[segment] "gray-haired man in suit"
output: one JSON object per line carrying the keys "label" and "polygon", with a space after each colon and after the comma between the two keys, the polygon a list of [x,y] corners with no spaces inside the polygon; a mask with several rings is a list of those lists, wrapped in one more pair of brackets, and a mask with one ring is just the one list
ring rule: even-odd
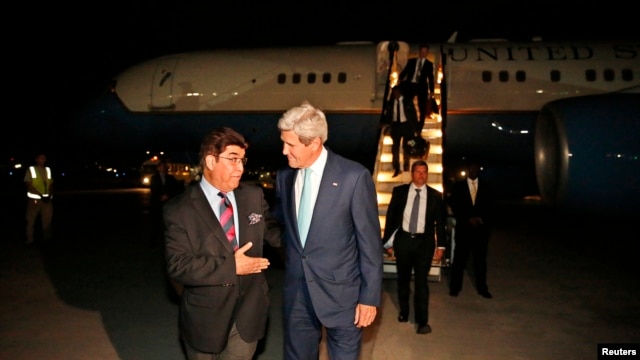
{"label": "gray-haired man in suit", "polygon": [[[328,354],[331,359],[358,359],[361,347],[362,329],[372,324],[381,302],[383,267],[383,251],[381,242],[376,193],[371,173],[362,165],[331,152],[323,145],[327,138],[328,128],[324,113],[306,102],[287,111],[278,122],[284,152],[290,165],[277,174],[277,201],[276,214],[284,225],[285,274],[283,295],[284,339],[284,359],[318,359],[323,326],[326,330]],[[303,200],[308,185],[311,189],[307,208]],[[309,219],[300,215],[306,211],[311,214],[308,230],[305,224]]]}

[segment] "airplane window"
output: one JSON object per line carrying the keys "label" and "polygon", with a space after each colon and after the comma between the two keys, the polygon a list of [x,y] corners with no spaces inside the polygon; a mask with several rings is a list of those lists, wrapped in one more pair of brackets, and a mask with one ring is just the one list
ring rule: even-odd
{"label": "airplane window", "polygon": [[586,80],[591,82],[596,81],[596,71],[592,69],[587,69],[585,73]]}
{"label": "airplane window", "polygon": [[299,84],[301,80],[301,74],[297,73],[294,73],[292,78],[292,82],[295,84]]}
{"label": "airplane window", "polygon": [[483,71],[482,74],[482,81],[485,82],[491,82],[492,80],[492,73],[489,71]]}
{"label": "airplane window", "polygon": [[560,71],[556,70],[551,70],[550,75],[550,80],[553,82],[559,82],[561,77]]}
{"label": "airplane window", "polygon": [[633,79],[633,73],[631,69],[622,69],[622,79],[625,81],[632,81]]}
{"label": "airplane window", "polygon": [[526,79],[526,75],[525,71],[521,70],[517,70],[519,71],[516,71],[516,81],[519,82],[524,82]]}
{"label": "airplane window", "polygon": [[315,83],[316,79],[316,74],[314,73],[309,73],[307,76],[307,82],[311,84]]}
{"label": "airplane window", "polygon": [[341,83],[345,83],[347,80],[347,74],[345,72],[342,72],[338,73],[338,82]]}
{"label": "airplane window", "polygon": [[286,74],[282,73],[278,75],[277,79],[277,83],[280,84],[284,84],[286,81]]}
{"label": "airplane window", "polygon": [[323,73],[322,80],[322,82],[326,84],[326,83],[330,83],[331,81],[331,74],[329,73]]}
{"label": "airplane window", "polygon": [[611,69],[605,69],[604,72],[604,77],[605,81],[613,81],[615,76],[614,75],[614,71]]}
{"label": "airplane window", "polygon": [[504,70],[499,72],[499,81],[502,82],[507,82],[509,79],[509,75],[508,71],[504,71]]}

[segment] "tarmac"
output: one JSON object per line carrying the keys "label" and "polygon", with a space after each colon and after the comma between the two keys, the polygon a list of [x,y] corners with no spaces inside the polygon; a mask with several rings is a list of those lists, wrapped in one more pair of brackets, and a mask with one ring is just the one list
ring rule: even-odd
{"label": "tarmac", "polygon": [[[474,291],[470,277],[465,278],[462,292],[455,298],[448,295],[446,268],[440,280],[430,282],[430,323],[434,332],[426,335],[417,335],[412,313],[409,323],[399,323],[395,280],[392,274],[385,279],[382,305],[375,323],[364,331],[361,359],[438,359],[442,360],[493,359],[597,359],[599,344],[640,344],[640,279],[635,250],[639,237],[636,229],[637,219],[570,218],[558,215],[537,204],[523,203],[506,203],[502,206],[490,243],[488,266],[488,284],[494,299],[484,299]],[[0,359],[95,360],[184,359],[177,332],[177,308],[174,295],[164,275],[162,248],[149,248],[148,189],[121,189],[113,190],[59,192],[54,201],[54,241],[30,246],[24,244],[24,199],[21,192],[0,195],[1,217],[0,262]],[[261,360],[282,359],[281,283],[283,272],[282,264],[274,260],[267,274],[271,288],[271,313],[267,336],[261,343],[255,358]],[[329,358],[323,350],[320,359]]]}

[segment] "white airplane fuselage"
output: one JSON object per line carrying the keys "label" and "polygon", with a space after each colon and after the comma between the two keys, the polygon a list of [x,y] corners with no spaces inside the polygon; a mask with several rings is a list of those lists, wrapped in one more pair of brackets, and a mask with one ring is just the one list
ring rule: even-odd
{"label": "white airplane fuselage", "polygon": [[[160,147],[196,151],[204,132],[219,126],[231,126],[246,136],[250,144],[248,155],[254,165],[279,167],[284,163],[276,120],[288,109],[306,100],[325,111],[329,124],[329,138],[327,146],[372,168],[378,145],[381,112],[390,83],[418,47],[414,44],[383,42],[378,44],[363,43],[301,48],[227,49],[169,55],[144,62],[124,71],[115,78],[113,92],[92,112],[87,113],[79,120],[77,129],[86,140],[93,135],[108,138],[125,137],[139,148]],[[564,125],[582,121],[586,124],[609,123],[605,117],[594,120],[574,118],[570,111],[551,111],[554,115],[546,121],[545,138],[552,129],[560,135],[550,144],[534,138],[540,112],[548,105],[567,100],[617,94],[630,98],[618,109],[609,109],[613,113],[624,113],[625,134],[637,132],[640,113],[637,108],[640,84],[640,42],[513,43],[498,41],[430,44],[431,58],[441,83],[438,88],[444,135],[443,164],[446,178],[455,178],[463,158],[473,156],[482,159],[497,182],[516,184],[514,194],[520,196],[536,193],[545,181],[543,172],[554,171],[554,181],[564,173],[571,173],[572,164],[562,162],[580,148],[567,149],[573,134],[562,134]],[[605,130],[597,135],[599,140],[612,137],[610,151],[630,155],[640,153],[636,143]],[[563,183],[552,186],[554,194],[543,194],[558,202],[566,198],[567,191],[556,190],[573,184],[579,174],[561,179]],[[389,44],[397,45],[398,52],[389,52]],[[589,105],[590,101],[580,102],[581,108]],[[552,162],[539,159],[554,158]],[[630,167],[637,169],[637,161]]]}

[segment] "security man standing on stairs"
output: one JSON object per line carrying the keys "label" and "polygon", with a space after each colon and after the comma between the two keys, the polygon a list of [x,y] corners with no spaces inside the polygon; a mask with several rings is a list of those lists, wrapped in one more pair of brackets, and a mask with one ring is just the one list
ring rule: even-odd
{"label": "security man standing on stairs", "polygon": [[409,59],[405,67],[401,72],[399,76],[399,80],[403,87],[406,87],[405,96],[411,99],[412,103],[415,96],[418,100],[418,105],[420,112],[420,118],[419,125],[421,130],[425,122],[426,117],[430,115],[428,108],[428,104],[434,96],[435,83],[434,72],[434,65],[428,58],[429,52],[429,48],[428,44],[420,44],[419,49],[418,58]]}
{"label": "security man standing on stairs", "polygon": [[407,151],[406,142],[416,136],[418,131],[418,121],[417,112],[412,99],[403,95],[404,90],[402,86],[395,86],[392,90],[391,98],[387,103],[383,118],[386,124],[390,125],[390,135],[392,139],[392,163],[394,171],[393,177],[397,176],[402,172],[400,169],[400,155],[401,141],[403,151],[404,171],[409,171],[410,161],[410,155]]}

